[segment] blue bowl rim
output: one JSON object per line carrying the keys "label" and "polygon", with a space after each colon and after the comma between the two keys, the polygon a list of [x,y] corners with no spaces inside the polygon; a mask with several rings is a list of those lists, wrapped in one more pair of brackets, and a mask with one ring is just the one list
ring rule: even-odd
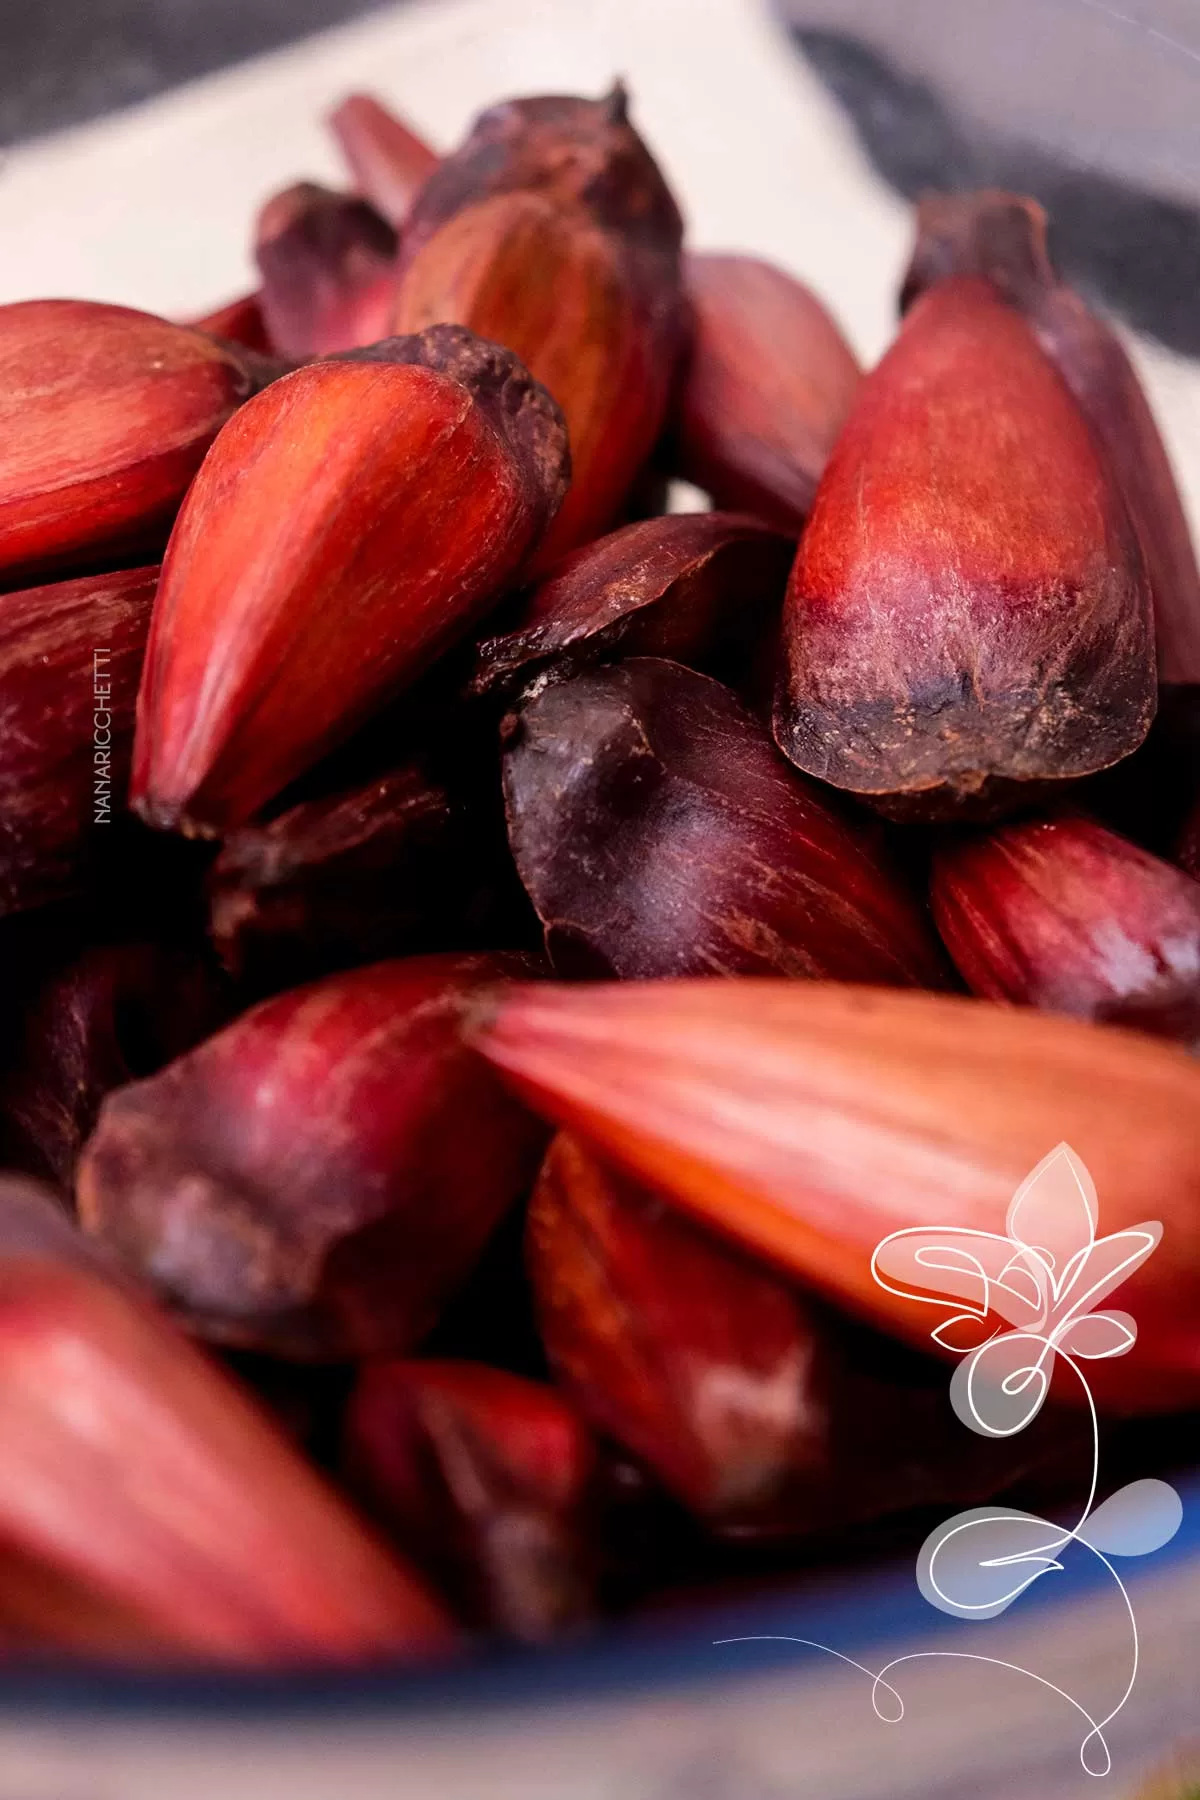
{"label": "blue bowl rim", "polygon": [[[390,1665],[368,1670],[316,1669],[269,1673],[127,1670],[87,1665],[26,1665],[0,1674],[0,1717],[99,1715],[135,1719],[168,1715],[193,1723],[231,1718],[263,1724],[297,1719],[405,1721],[627,1696],[691,1683],[739,1680],[785,1671],[820,1655],[803,1638],[857,1658],[884,1645],[911,1648],[955,1628],[955,1622],[928,1605],[919,1593],[912,1564],[893,1563],[861,1575],[848,1571],[746,1601],[698,1608],[685,1616],[612,1625],[581,1641],[542,1649],[502,1649],[441,1666]],[[1183,1524],[1172,1542],[1140,1568],[1134,1560],[1122,1562],[1121,1575],[1134,1596],[1139,1583],[1187,1564],[1200,1569],[1200,1472],[1179,1485],[1184,1508]],[[1067,1606],[1102,1589],[1112,1579],[1093,1556],[1080,1554],[1050,1579],[1038,1582],[1018,1603],[1020,1610]],[[722,1645],[733,1637],[760,1641]]]}

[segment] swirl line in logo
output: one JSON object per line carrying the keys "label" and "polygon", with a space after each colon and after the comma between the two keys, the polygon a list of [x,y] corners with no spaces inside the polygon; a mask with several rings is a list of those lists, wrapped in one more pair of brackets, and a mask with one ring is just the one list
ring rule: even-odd
{"label": "swirl line in logo", "polygon": [[810,1639],[786,1639],[824,1652],[870,1676],[875,1715],[894,1724],[904,1718],[904,1701],[887,1677],[906,1663],[927,1660],[967,1660],[1015,1671],[1063,1698],[1089,1725],[1079,1755],[1086,1773],[1102,1778],[1113,1766],[1104,1732],[1129,1701],[1137,1682],[1141,1648],[1130,1596],[1109,1558],[1150,1554],[1170,1541],[1182,1523],[1182,1502],[1168,1483],[1152,1479],[1134,1480],[1097,1506],[1100,1476],[1099,1425],[1095,1401],[1082,1364],[1126,1355],[1136,1341],[1137,1323],[1126,1313],[1100,1307],[1160,1244],[1164,1228],[1155,1220],[1100,1237],[1097,1192],[1083,1161],[1063,1142],[1048,1154],[1016,1189],[1002,1234],[957,1227],[916,1227],[891,1233],[875,1248],[870,1268],[881,1289],[913,1303],[953,1308],[930,1333],[935,1344],[962,1358],[950,1383],[950,1399],[963,1425],[983,1437],[1012,1438],[1037,1418],[1059,1362],[1081,1386],[1092,1427],[1092,1467],[1087,1503],[1073,1528],[1000,1505],[974,1508],[956,1515],[930,1534],[917,1557],[917,1583],[928,1603],[956,1619],[996,1619],[1045,1576],[1064,1569],[1063,1553],[1081,1544],[1104,1566],[1118,1589],[1130,1637],[1130,1671],[1124,1692],[1100,1719],[1077,1699],[1036,1672],[996,1658],[958,1651],[919,1652],[897,1657],[876,1671]]}

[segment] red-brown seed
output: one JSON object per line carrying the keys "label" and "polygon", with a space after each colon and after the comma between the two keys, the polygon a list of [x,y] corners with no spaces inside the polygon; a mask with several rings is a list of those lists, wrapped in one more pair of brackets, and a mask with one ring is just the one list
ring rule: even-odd
{"label": "red-brown seed", "polygon": [[541,1383],[472,1361],[382,1361],[371,1362],[360,1372],[346,1418],[345,1457],[352,1482],[404,1551],[434,1571],[472,1622],[528,1642],[545,1641],[587,1617],[592,1608],[582,1513],[593,1465],[592,1439],[565,1397]]}
{"label": "red-brown seed", "polygon": [[510,842],[520,876],[544,926],[548,954],[561,974],[624,977],[775,974],[925,986],[946,985],[948,973],[927,919],[887,861],[870,826],[837,816],[816,787],[791,770],[761,727],[721,684],[676,664],[645,658],[554,681],[533,692],[506,723],[504,778]]}
{"label": "red-brown seed", "polygon": [[367,201],[304,182],[276,194],[259,212],[255,230],[255,256],[261,279],[259,301],[272,344],[286,356],[298,358],[329,355],[377,342],[387,336],[394,302],[397,237],[392,227]]}
{"label": "red-brown seed", "polygon": [[78,1198],[82,1222],[143,1276],[198,1332],[217,1340],[302,1360],[337,1360],[409,1349],[429,1329],[449,1295],[467,1277],[503,1213],[522,1191],[536,1165],[543,1132],[463,1041],[463,1024],[488,988],[533,967],[527,957],[444,956],[383,963],[341,974],[264,1002],[157,1076],[109,1095],[79,1165]]}
{"label": "red-brown seed", "polygon": [[131,757],[136,697],[159,572],[152,567],[52,584],[0,597],[0,915],[40,906],[78,888],[106,850],[125,800]]}
{"label": "red-brown seed", "polygon": [[610,528],[663,427],[683,333],[684,307],[680,269],[682,221],[655,162],[627,118],[625,93],[619,87],[599,102],[557,96],[510,101],[481,114],[461,148],[443,161],[421,190],[404,226],[394,330],[410,332],[448,318],[514,350],[563,407],[570,435],[574,482],[539,555],[539,574],[564,552]]}
{"label": "red-brown seed", "polygon": [[299,370],[255,398],[222,432],[188,495],[164,563],[139,700],[132,789],[133,805],[151,823],[217,833],[247,822],[294,779],[405,686],[497,600],[541,537],[566,488],[568,459],[561,413],[513,356],[454,327],[446,327]]}
{"label": "red-brown seed", "polygon": [[371,95],[353,94],[329,115],[328,121],[359,190],[396,229],[402,227],[419,188],[438,165],[438,155],[412,129]]}
{"label": "red-brown seed", "polygon": [[964,1432],[950,1405],[944,1368],[849,1324],[674,1211],[648,1189],[607,1169],[576,1140],[560,1135],[551,1147],[531,1204],[527,1240],[528,1262],[547,1350],[555,1370],[588,1419],[643,1461],[675,1496],[710,1525],[740,1536],[797,1536],[926,1504],[962,1505],[990,1498],[1065,1444],[1084,1451],[1084,1432],[1047,1419],[1022,1444],[987,1442]]}
{"label": "red-brown seed", "polygon": [[542,1333],[552,1365],[593,1425],[643,1460],[687,1507],[706,1518],[762,1506],[777,1497],[807,1430],[820,1431],[812,1380],[819,1347],[801,1299],[772,1273],[707,1237],[636,1183],[608,1171],[575,1140],[560,1134],[550,1149],[530,1206],[526,1255]]}
{"label": "red-brown seed", "polygon": [[245,826],[229,834],[208,879],[211,934],[222,963],[237,980],[259,991],[288,986],[333,970],[414,950],[442,947],[437,939],[462,927],[487,878],[471,884],[471,864],[455,799],[430,769],[415,761],[349,792],[300,803],[262,826]]}
{"label": "red-brown seed", "polygon": [[754,668],[764,645],[773,641],[794,549],[793,541],[743,515],[704,512],[651,518],[632,523],[569,554],[544,580],[528,589],[507,613],[504,633],[481,640],[472,687],[478,694],[509,686],[550,662],[569,671],[626,656],[659,656],[708,670],[734,683]]}
{"label": "red-brown seed", "polygon": [[926,196],[919,207],[917,243],[902,292],[902,305],[908,305],[928,287],[952,274],[982,275],[1025,317],[1078,404],[1107,458],[1137,530],[1152,594],[1160,681],[1168,686],[1200,686],[1200,570],[1170,460],[1142,386],[1119,336],[1056,274],[1047,252],[1045,212],[1035,201],[1013,194],[987,189],[977,193]]}
{"label": "red-brown seed", "polygon": [[290,803],[282,813],[228,833],[206,879],[210,933],[219,956],[248,1000],[362,963],[430,951],[525,948],[537,942],[536,926],[509,854],[499,773],[499,745],[493,712],[462,697],[462,660],[454,656],[385,709],[289,790]]}
{"label": "red-brown seed", "polygon": [[6,1051],[0,1062],[0,1158],[7,1166],[29,1171],[72,1194],[77,1156],[95,1124],[104,1095],[133,1080],[150,1075],[223,1024],[230,1013],[229,997],[217,971],[193,950],[149,942],[93,945],[64,960],[61,951],[48,966],[25,971],[15,993],[10,986]]}
{"label": "red-brown seed", "polygon": [[1089,819],[1066,817],[1009,825],[986,835],[945,842],[934,855],[931,900],[936,924],[960,972],[974,993],[1082,1017],[1127,1025],[1193,1043],[1200,1034],[1200,883]]}
{"label": "red-brown seed", "polygon": [[1137,747],[1147,732],[1156,701],[1148,582],[1124,500],[1078,406],[1024,319],[981,277],[957,275],[939,283],[912,306],[897,342],[865,381],[819,488],[789,587],[784,616],[786,662],[777,696],[775,735],[796,765],[899,815],[937,817],[993,812],[1053,783],[1104,769]]}
{"label": "red-brown seed", "polygon": [[677,446],[680,473],[710,493],[716,505],[746,511],[795,537],[808,515],[818,482],[862,378],[858,362],[833,318],[813,292],[783,270],[753,257],[726,254],[692,254],[685,259],[685,276],[692,316],[691,349],[678,407]]}
{"label": "red-brown seed", "polygon": [[[589,1139],[607,1157],[719,1231],[896,1335],[927,1344],[931,1310],[888,1295],[872,1278],[872,1253],[886,1234],[925,1225],[1003,1234],[1017,1185],[1063,1140],[1080,1156],[1095,1180],[1106,1234],[1156,1218],[1165,1222],[1164,1246],[1121,1288],[1120,1304],[1139,1324],[1131,1354],[1089,1366],[1089,1379],[1101,1400],[1142,1412],[1195,1403],[1200,1391],[1200,1340],[1194,1298],[1200,1260],[1200,1070],[1191,1055],[1145,1035],[962,998],[813,983],[695,980],[513,988],[477,1026],[479,1046],[548,1117]],[[1063,1399],[1079,1402],[1077,1384],[1065,1384]]]}
{"label": "red-brown seed", "polygon": [[0,306],[0,582],[10,586],[74,568],[146,560],[160,552],[189,483],[222,425],[259,384],[246,356],[198,331],[123,307],[80,301],[43,300]]}
{"label": "red-brown seed", "polygon": [[275,349],[268,336],[258,293],[252,293],[240,297],[188,323],[194,329],[262,354],[271,354]]}
{"label": "red-brown seed", "polygon": [[147,1302],[53,1250],[7,1242],[0,1227],[0,1430],[5,1448],[0,1494],[0,1617],[21,1646],[66,1647],[120,1658],[194,1660],[254,1666],[368,1661],[445,1651],[453,1644],[453,1627],[415,1575],[383,1550],[230,1381],[165,1323]]}

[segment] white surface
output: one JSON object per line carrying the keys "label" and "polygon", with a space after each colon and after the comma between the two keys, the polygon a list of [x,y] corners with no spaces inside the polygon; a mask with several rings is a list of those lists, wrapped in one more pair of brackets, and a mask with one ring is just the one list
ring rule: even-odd
{"label": "white surface", "polygon": [[774,254],[823,287],[865,353],[876,355],[890,330],[890,279],[904,256],[908,227],[905,207],[867,177],[840,113],[752,0],[421,0],[206,80],[126,114],[14,152],[0,176],[0,300],[51,290],[116,300],[170,313],[201,309],[248,284],[247,234],[259,200],[300,175],[337,181],[341,169],[321,117],[348,89],[368,87],[390,99],[440,146],[453,144],[479,108],[514,91],[602,91],[619,72],[632,86],[635,117],[660,155],[687,212],[695,241]]}
{"label": "white surface", "polygon": [[[343,175],[322,117],[348,90],[368,88],[393,102],[440,147],[454,144],[477,109],[511,92],[600,91],[619,73],[631,84],[635,119],[657,151],[683,205],[694,246],[752,250],[781,262],[823,294],[865,360],[876,359],[893,331],[895,290],[911,240],[908,208],[873,177],[840,110],[789,47],[762,0],[420,0],[192,85],[128,113],[18,149],[0,165],[0,301],[46,295],[103,298],[183,317],[222,302],[252,283],[246,240],[258,203],[275,189],[304,176],[338,182]],[[1138,346],[1139,360],[1183,482],[1195,529],[1200,529],[1200,370],[1165,351]]]}

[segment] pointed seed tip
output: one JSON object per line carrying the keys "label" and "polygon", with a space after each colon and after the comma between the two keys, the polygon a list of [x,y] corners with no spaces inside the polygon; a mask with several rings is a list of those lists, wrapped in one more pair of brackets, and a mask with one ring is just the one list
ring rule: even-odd
{"label": "pointed seed tip", "polygon": [[614,125],[622,125],[628,123],[629,113],[629,90],[623,77],[618,75],[603,99],[608,121]]}

